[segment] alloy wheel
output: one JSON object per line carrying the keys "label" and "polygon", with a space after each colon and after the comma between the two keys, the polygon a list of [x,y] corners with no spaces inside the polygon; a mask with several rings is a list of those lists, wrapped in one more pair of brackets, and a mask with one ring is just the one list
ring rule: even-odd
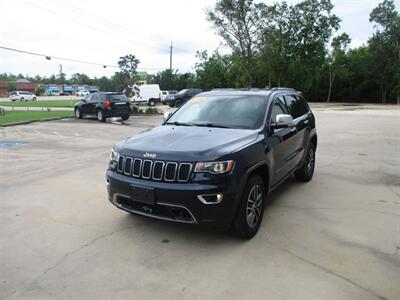
{"label": "alloy wheel", "polygon": [[254,185],[256,186],[253,186],[249,193],[247,201],[246,214],[247,223],[250,228],[254,228],[258,223],[260,221],[261,213],[263,198],[262,190],[260,186],[258,185]]}

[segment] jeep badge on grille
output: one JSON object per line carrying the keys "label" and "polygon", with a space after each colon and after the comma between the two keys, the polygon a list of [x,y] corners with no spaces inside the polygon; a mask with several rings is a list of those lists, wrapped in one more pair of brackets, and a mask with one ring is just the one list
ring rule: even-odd
{"label": "jeep badge on grille", "polygon": [[154,159],[157,155],[153,153],[148,153],[147,151],[144,155],[143,153],[143,157],[147,158],[151,158]]}

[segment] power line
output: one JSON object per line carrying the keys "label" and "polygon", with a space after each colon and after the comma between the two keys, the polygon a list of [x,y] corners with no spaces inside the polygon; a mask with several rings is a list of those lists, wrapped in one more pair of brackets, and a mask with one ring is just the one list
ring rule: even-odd
{"label": "power line", "polygon": [[[83,22],[79,19],[73,18],[68,15],[61,14],[56,11],[48,9],[31,2],[26,2],[26,3],[39,9],[47,12],[53,15],[57,15],[61,17],[66,18],[89,28],[95,31],[97,31],[114,37],[117,36],[115,33],[109,32],[103,30],[86,23]],[[160,47],[154,46],[136,41],[119,35],[124,40],[136,45],[138,45],[149,48],[160,50]]]}
{"label": "power line", "polygon": [[[48,60],[54,59],[79,63],[83,64],[100,66],[104,68],[108,67],[109,68],[118,68],[120,67],[116,65],[97,63],[98,62],[93,62],[82,60],[69,58],[50,55],[39,53],[28,51],[13,48],[2,46],[0,46],[0,49],[27,54],[42,57]],[[140,70],[162,70],[165,68],[137,68]]]}

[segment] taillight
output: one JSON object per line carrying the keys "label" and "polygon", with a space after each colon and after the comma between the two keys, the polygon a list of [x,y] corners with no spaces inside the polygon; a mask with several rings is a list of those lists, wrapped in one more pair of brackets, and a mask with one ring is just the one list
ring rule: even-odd
{"label": "taillight", "polygon": [[108,100],[107,99],[104,103],[105,108],[110,108],[110,101]]}

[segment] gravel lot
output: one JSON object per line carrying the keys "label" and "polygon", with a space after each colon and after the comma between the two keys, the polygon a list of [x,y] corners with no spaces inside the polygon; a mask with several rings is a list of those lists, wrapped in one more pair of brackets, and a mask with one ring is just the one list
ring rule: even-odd
{"label": "gravel lot", "polygon": [[105,171],[111,146],[121,139],[160,124],[161,116],[146,116],[134,117],[125,124],[102,124],[92,120],[65,120],[0,128],[0,136],[3,141],[21,141],[29,143],[15,147],[0,149],[0,299],[29,298],[74,298],[187,299],[267,299],[322,299],[400,299],[400,109],[395,106],[346,106],[313,104],[317,120],[319,139],[315,177],[311,183],[302,184],[290,179],[272,194],[258,235],[250,241],[243,241],[222,233],[187,225],[170,223],[127,214],[113,207],[106,198]]}

